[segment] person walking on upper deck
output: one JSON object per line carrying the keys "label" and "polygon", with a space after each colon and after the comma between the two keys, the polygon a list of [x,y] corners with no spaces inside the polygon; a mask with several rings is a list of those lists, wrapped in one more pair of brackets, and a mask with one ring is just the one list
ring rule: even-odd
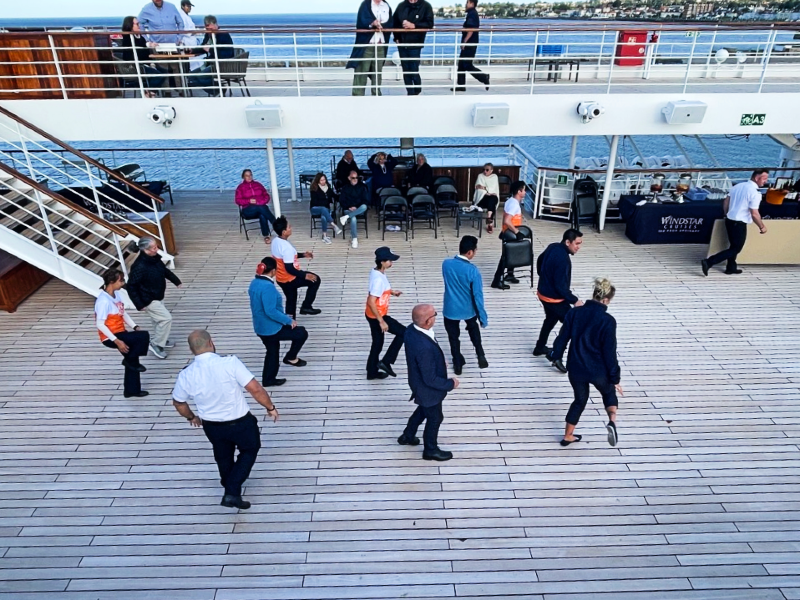
{"label": "person walking on upper deck", "polygon": [[337,197],[325,174],[320,172],[315,177],[310,186],[310,213],[312,217],[319,217],[322,231],[322,239],[325,244],[333,243],[327,233],[329,225],[333,227],[335,235],[339,235],[342,231],[333,221],[333,217],[331,213],[331,207],[335,205]]}
{"label": "person walking on upper deck", "polygon": [[738,274],[742,272],[736,262],[736,258],[745,245],[747,234],[747,225],[755,222],[761,234],[765,234],[768,230],[758,211],[762,197],[759,189],[767,184],[769,170],[759,169],[753,172],[750,180],[735,185],[723,202],[723,210],[725,214],[725,225],[729,241],[729,248],[720,252],[701,261],[701,268],[706,277],[710,267],[727,260],[725,274]]}
{"label": "person walking on upper deck", "polygon": [[477,251],[478,239],[470,234],[462,238],[459,245],[459,254],[455,257],[444,260],[442,267],[444,283],[444,293],[443,310],[444,324],[450,344],[454,373],[459,376],[466,361],[460,350],[460,321],[465,321],[466,329],[477,354],[479,369],[487,368],[488,364],[482,344],[480,328],[488,326],[488,316],[484,308],[483,285],[479,269],[471,263]]}
{"label": "person walking on upper deck", "polygon": [[179,33],[159,33],[163,32],[180,32],[184,30],[183,19],[179,11],[175,5],[164,0],[150,0],[141,10],[138,16],[139,24],[146,33],[149,41],[157,43],[166,43],[177,44],[183,35]]}
{"label": "person walking on upper deck", "polygon": [[608,279],[596,278],[594,284],[592,299],[568,312],[549,358],[553,362],[560,362],[569,343],[567,369],[575,397],[566,416],[565,433],[560,445],[567,446],[582,439],[581,435],[574,435],[574,431],[588,402],[591,384],[600,392],[609,420],[606,426],[608,443],[615,447],[618,439],[616,423],[618,401],[616,393],[624,394],[620,384],[620,368],[617,358],[616,321],[607,311],[607,307],[615,295],[615,288]]}
{"label": "person walking on upper deck", "polygon": [[300,270],[298,258],[314,259],[314,254],[310,250],[299,254],[295,248],[288,240],[292,233],[292,227],[284,216],[275,220],[274,225],[276,236],[271,243],[271,250],[273,258],[277,260],[277,272],[276,279],[286,298],[286,313],[296,319],[296,307],[298,290],[302,287],[308,287],[306,295],[300,309],[300,315],[318,315],[322,310],[312,307],[321,283],[320,277],[313,273]]}
{"label": "person walking on upper deck", "polygon": [[351,171],[348,177],[348,182],[342,188],[339,201],[343,214],[340,220],[341,227],[344,227],[350,221],[351,241],[352,248],[358,248],[358,238],[357,217],[364,214],[368,210],[369,194],[366,185],[359,181],[359,174],[355,171]]}
{"label": "person walking on upper deck", "polygon": [[[519,229],[522,224],[522,206],[526,193],[526,184],[520,180],[511,185],[511,197],[505,202],[502,230],[500,236],[501,240],[505,241],[522,240],[523,236]],[[519,283],[518,279],[514,277],[514,269],[506,269],[505,258],[501,249],[501,257],[492,282],[491,287],[499,289],[507,289],[511,286],[504,282]]]}
{"label": "person walking on upper deck", "polygon": [[493,163],[486,163],[483,168],[483,172],[477,176],[475,186],[475,192],[473,198],[473,205],[481,208],[487,211],[486,227],[489,234],[494,231],[493,219],[499,202],[500,191],[499,190],[499,178],[494,172]]}
{"label": "person walking on upper deck", "polygon": [[[537,273],[539,277],[537,287],[537,295],[544,309],[545,317],[539,336],[533,351],[533,356],[546,356],[550,350],[547,346],[548,337],[558,321],[563,323],[565,317],[573,305],[577,307],[582,306],[583,302],[571,291],[571,257],[580,250],[583,240],[581,231],[572,228],[565,231],[560,243],[552,243],[540,255],[537,262]],[[561,363],[556,363],[556,367],[563,372],[564,368]]]}
{"label": "person walking on upper deck", "polygon": [[357,15],[356,28],[363,31],[356,33],[355,44],[345,68],[354,69],[354,75],[352,91],[352,96],[364,96],[368,78],[371,82],[372,96],[381,96],[382,70],[385,62],[390,34],[386,29],[391,29],[392,10],[386,0],[364,0],[360,5]]}
{"label": "person walking on upper deck", "polygon": [[[392,368],[402,347],[406,328],[388,314],[390,296],[399,297],[403,292],[393,290],[385,272],[401,257],[392,253],[389,247],[381,247],[375,250],[375,258],[376,266],[370,272],[368,293],[365,313],[370,329],[372,341],[366,367],[368,380],[383,379],[389,376],[395,377],[396,375]],[[394,335],[394,339],[384,355],[383,359],[379,359],[384,341],[384,334],[388,332]]]}
{"label": "person walking on upper deck", "polygon": [[403,31],[394,33],[394,38],[398,48],[404,80],[408,95],[417,95],[421,93],[420,58],[427,32],[434,27],[434,14],[431,4],[425,0],[404,0],[397,6],[394,16],[393,29]]}
{"label": "person walking on upper deck", "polygon": [[240,207],[243,218],[248,219],[259,219],[261,234],[267,242],[270,236],[270,224],[275,224],[275,217],[268,205],[271,199],[270,195],[264,186],[253,178],[253,172],[249,169],[243,169],[242,174],[242,182],[237,187],[235,193],[235,202]]}
{"label": "person walking on upper deck", "polygon": [[477,9],[478,0],[466,0],[466,18],[462,28],[469,31],[463,31],[457,68],[457,81],[455,91],[462,92],[466,91],[466,76],[467,72],[484,85],[488,92],[490,84],[490,76],[482,71],[473,64],[479,42],[479,36],[480,18]]}
{"label": "person walking on upper deck", "polygon": [[169,335],[171,330],[172,316],[163,304],[166,288],[166,281],[169,281],[178,288],[182,288],[182,282],[171,270],[166,267],[158,253],[158,247],[154,238],[148,237],[142,237],[137,243],[139,255],[131,266],[126,289],[131,300],[138,310],[147,314],[154,322],[155,330],[150,340],[150,351],[161,360],[167,357],[167,348],[171,348],[175,345],[169,341]]}

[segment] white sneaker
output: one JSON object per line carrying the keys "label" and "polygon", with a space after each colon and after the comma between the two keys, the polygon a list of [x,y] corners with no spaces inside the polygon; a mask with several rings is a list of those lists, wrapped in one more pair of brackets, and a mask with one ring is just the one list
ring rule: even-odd
{"label": "white sneaker", "polygon": [[340,219],[340,223],[342,227],[346,225],[350,217],[349,215],[343,215]]}
{"label": "white sneaker", "polygon": [[164,349],[157,346],[153,344],[150,344],[149,349],[151,353],[160,359],[167,359],[167,354]]}
{"label": "white sneaker", "polygon": [[335,233],[335,235],[341,235],[343,230],[334,224],[332,224],[333,229]]}
{"label": "white sneaker", "polygon": [[354,249],[358,247],[358,242],[357,238],[353,238],[352,241],[351,245]]}
{"label": "white sneaker", "polygon": [[322,241],[326,244],[330,244],[332,243],[331,239],[327,235],[323,235],[322,237]]}

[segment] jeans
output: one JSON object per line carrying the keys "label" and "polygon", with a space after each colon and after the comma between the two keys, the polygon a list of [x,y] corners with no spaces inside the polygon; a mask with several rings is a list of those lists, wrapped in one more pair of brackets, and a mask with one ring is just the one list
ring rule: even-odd
{"label": "jeans", "polygon": [[[118,332],[115,336],[129,347],[128,353],[122,355],[131,366],[135,367],[140,365],[139,357],[147,355],[150,340],[149,333],[145,331]],[[142,391],[141,386],[140,371],[126,367],[124,377],[124,394],[129,395],[136,395]],[[102,343],[109,348],[117,349],[117,347],[111,340],[106,340]]]}
{"label": "jeans", "polygon": [[274,225],[276,219],[274,215],[267,205],[252,205],[245,206],[241,208],[242,217],[249,220],[257,218],[259,220],[262,236],[266,238],[270,235],[270,224]]}
{"label": "jeans", "polygon": [[[225,490],[226,495],[240,497],[242,492],[242,486],[248,477],[261,447],[260,434],[257,418],[248,412],[245,416],[235,420],[226,422],[217,422],[203,421],[202,425],[207,438],[212,445],[214,458],[219,470],[221,483]],[[235,452],[238,447],[239,452],[238,457],[234,460]]]}
{"label": "jeans", "polygon": [[214,84],[214,70],[211,64],[198,69],[192,70],[187,80],[188,87],[203,87],[209,95],[219,95],[219,90],[212,87]]}
{"label": "jeans", "polygon": [[542,349],[546,347],[549,336],[558,321],[563,323],[566,315],[572,307],[568,302],[564,301],[556,303],[542,302],[545,314],[545,318],[541,329],[539,337],[536,343],[535,349]]}
{"label": "jeans", "polygon": [[574,375],[571,371],[569,374],[569,380],[574,392],[574,400],[570,407],[565,420],[570,425],[576,426],[588,402],[590,391],[590,384],[594,386],[601,394],[605,408],[616,407],[618,403],[615,386],[604,377],[588,380],[582,377]]}
{"label": "jeans", "polygon": [[[460,329],[459,331],[460,320],[452,320],[444,317],[444,326],[448,336],[454,366],[458,365],[463,366],[466,362],[461,352],[460,341]],[[478,358],[485,358],[485,354],[482,345],[478,315],[465,320],[466,328],[471,341],[476,351]]]}
{"label": "jeans", "polygon": [[438,448],[438,432],[443,419],[442,404],[441,402],[429,407],[425,407],[417,405],[416,409],[409,419],[403,434],[408,439],[415,437],[417,430],[424,419],[426,422],[423,434],[424,453],[430,453],[435,452]]}
{"label": "jeans", "polygon": [[305,276],[307,272],[302,272],[302,275],[296,277],[292,281],[285,283],[278,283],[284,293],[286,300],[285,313],[295,319],[296,317],[297,294],[300,287],[307,287],[308,289],[301,308],[306,309],[313,308],[313,303],[316,298],[317,293],[321,283],[321,279],[317,276],[316,281],[309,281]]}
{"label": "jeans", "polygon": [[349,220],[350,224],[351,238],[356,239],[358,236],[358,229],[357,216],[364,214],[367,210],[367,205],[362,205],[352,210],[344,210],[344,215],[350,216]]}
{"label": "jeans", "polygon": [[329,226],[332,222],[333,218],[329,209],[325,207],[311,207],[310,212],[313,217],[320,217],[322,232],[326,234]]}
{"label": "jeans", "polygon": [[150,317],[153,321],[155,326],[150,341],[153,345],[163,348],[166,344],[171,330],[172,316],[161,301],[154,300],[146,307],[142,311]]}
{"label": "jeans", "polygon": [[422,45],[398,45],[398,53],[400,57],[404,81],[408,95],[417,95],[421,93],[421,78],[419,73],[420,65],[420,57],[422,49]]}
{"label": "jeans", "polygon": [[259,336],[266,350],[263,367],[262,376],[262,381],[263,385],[269,385],[276,379],[279,369],[279,363],[280,341],[291,341],[290,349],[284,358],[292,361],[297,358],[299,352],[305,343],[308,337],[308,333],[304,327],[300,326],[293,328],[289,325],[284,325],[278,332],[269,336]]}
{"label": "jeans", "polygon": [[353,96],[364,96],[367,79],[371,80],[372,84],[371,88],[373,97],[382,95],[381,89],[382,79],[382,70],[385,62],[387,47],[385,44],[371,45],[368,47],[364,48],[364,53],[361,59],[359,59],[354,71],[354,75],[352,93]]}
{"label": "jeans", "polygon": [[474,65],[473,61],[475,57],[477,49],[477,45],[468,45],[461,50],[457,67],[457,87],[464,87],[466,82],[466,73],[469,72],[475,79],[488,86],[489,84],[489,75],[484,73]]}
{"label": "jeans", "polygon": [[140,64],[140,70],[144,86],[149,89],[152,88],[159,88],[163,86],[165,81],[165,74],[168,72],[158,67],[151,66],[148,64]]}
{"label": "jeans", "polygon": [[729,240],[729,248],[718,253],[712,256],[707,259],[708,265],[712,266],[727,260],[726,272],[731,272],[737,270],[736,258],[743,248],[745,244],[747,235],[747,224],[743,222],[732,220],[725,217],[725,225]]}
{"label": "jeans", "polygon": [[366,317],[370,329],[372,341],[366,367],[368,377],[375,377],[378,373],[378,364],[379,360],[388,365],[394,364],[403,345],[406,327],[388,315],[383,317],[384,320],[388,326],[388,332],[395,336],[392,342],[384,355],[382,361],[379,357],[383,347],[385,334],[381,330],[378,319]]}

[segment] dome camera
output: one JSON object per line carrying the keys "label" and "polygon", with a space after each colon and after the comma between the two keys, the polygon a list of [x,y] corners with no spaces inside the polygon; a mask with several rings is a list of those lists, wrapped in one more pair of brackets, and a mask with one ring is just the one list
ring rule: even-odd
{"label": "dome camera", "polygon": [[583,123],[587,123],[593,119],[598,117],[605,112],[605,108],[599,103],[592,101],[586,101],[580,103],[577,108],[577,113],[581,116],[581,120]]}
{"label": "dome camera", "polygon": [[166,128],[170,127],[176,117],[176,111],[174,107],[162,105],[154,108],[148,113],[148,117],[153,123],[162,125]]}

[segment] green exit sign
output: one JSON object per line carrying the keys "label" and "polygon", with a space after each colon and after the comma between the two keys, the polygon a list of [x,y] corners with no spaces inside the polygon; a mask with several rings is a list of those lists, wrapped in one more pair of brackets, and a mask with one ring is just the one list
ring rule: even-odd
{"label": "green exit sign", "polygon": [[742,114],[740,121],[740,126],[760,126],[764,125],[766,114]]}
{"label": "green exit sign", "polygon": [[557,185],[562,186],[566,186],[568,183],[568,179],[567,175],[563,174],[559,174],[557,178]]}

